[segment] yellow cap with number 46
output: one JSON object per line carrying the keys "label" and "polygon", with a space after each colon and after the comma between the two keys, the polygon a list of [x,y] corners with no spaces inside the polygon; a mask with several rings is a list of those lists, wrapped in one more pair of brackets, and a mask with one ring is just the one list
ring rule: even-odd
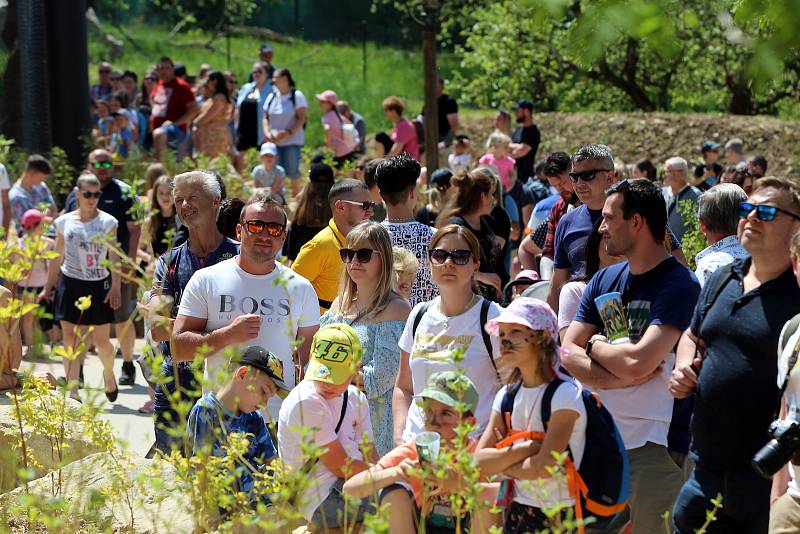
{"label": "yellow cap with number 46", "polygon": [[351,326],[344,324],[330,324],[322,327],[314,335],[310,352],[310,359],[306,373],[304,378],[335,385],[340,385],[350,380],[353,374],[357,372],[361,357],[361,343],[355,331]]}

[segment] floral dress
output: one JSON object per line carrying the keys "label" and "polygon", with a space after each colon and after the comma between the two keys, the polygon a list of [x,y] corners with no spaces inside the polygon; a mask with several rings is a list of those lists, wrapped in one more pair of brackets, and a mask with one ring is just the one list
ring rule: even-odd
{"label": "floral dress", "polygon": [[[222,155],[227,155],[232,145],[232,134],[228,124],[231,108],[231,104],[226,104],[225,110],[213,117],[211,121],[202,125],[198,125],[194,135],[195,148],[198,153],[203,153],[209,157],[212,158]],[[204,102],[201,112],[205,111],[213,105],[213,100],[209,99]]]}
{"label": "floral dress", "polygon": [[[400,349],[398,344],[405,325],[405,321],[386,321],[378,323],[359,323],[351,324],[358,336],[363,350],[361,369],[364,376],[364,390],[368,399],[371,419],[377,452],[381,457],[393,449],[392,396],[400,361]],[[342,322],[350,325],[350,321],[328,311],[320,319],[320,326]]]}

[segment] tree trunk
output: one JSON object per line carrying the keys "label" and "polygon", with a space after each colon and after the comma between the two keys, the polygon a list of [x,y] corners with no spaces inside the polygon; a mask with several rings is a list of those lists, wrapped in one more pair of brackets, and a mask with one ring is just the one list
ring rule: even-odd
{"label": "tree trunk", "polygon": [[436,86],[438,77],[436,65],[436,39],[438,27],[438,13],[436,0],[429,0],[425,1],[426,14],[425,25],[422,32],[424,91],[425,100],[424,105],[425,112],[424,121],[425,141],[424,152],[428,176],[439,167],[438,149],[438,105],[436,93]]}

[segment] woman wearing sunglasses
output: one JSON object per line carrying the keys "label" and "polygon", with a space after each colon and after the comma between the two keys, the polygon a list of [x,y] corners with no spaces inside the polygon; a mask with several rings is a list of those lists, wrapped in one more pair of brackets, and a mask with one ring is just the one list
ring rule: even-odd
{"label": "woman wearing sunglasses", "polygon": [[387,231],[381,224],[371,221],[365,221],[356,226],[347,234],[345,246],[339,251],[345,267],[342,273],[338,294],[331,307],[320,319],[320,326],[332,323],[346,323],[352,326],[358,335],[363,349],[360,372],[356,375],[355,383],[364,390],[368,398],[376,447],[379,454],[383,455],[393,448],[392,395],[400,359],[400,350],[398,343],[410,311],[409,303],[392,290],[393,267],[391,239]]}
{"label": "woman wearing sunglasses", "polygon": [[470,229],[480,244],[479,269],[475,276],[482,296],[497,302],[500,298],[503,286],[508,280],[502,253],[503,244],[492,228],[494,222],[489,216],[494,206],[494,196],[497,185],[493,171],[486,167],[480,167],[470,172],[454,176],[451,181],[451,187],[454,191],[444,209],[437,220],[436,226],[440,228],[448,224],[456,224]]}
{"label": "woman wearing sunglasses", "polygon": [[478,428],[471,434],[477,438],[489,422],[492,400],[501,386],[493,356],[499,353],[497,338],[490,338],[483,329],[485,322],[499,316],[501,309],[496,303],[488,301],[475,292],[475,278],[480,268],[480,246],[474,234],[462,225],[447,225],[437,231],[428,247],[433,281],[439,287],[440,295],[429,302],[418,304],[411,313],[399,342],[401,351],[400,366],[393,397],[394,436],[395,444],[407,443],[424,430],[423,412],[413,399],[424,389],[428,379],[432,374],[443,371],[461,371],[476,384],[479,394],[478,407],[474,414]]}
{"label": "woman wearing sunglasses", "polygon": [[[110,324],[113,320],[113,310],[120,306],[120,278],[117,270],[107,268],[102,262],[108,258],[112,265],[118,265],[116,234],[117,219],[97,208],[101,192],[101,183],[93,174],[85,173],[77,179],[77,210],[66,213],[55,220],[57,257],[50,262],[46,285],[38,298],[49,300],[53,288],[58,284],[55,295],[54,320],[60,321],[65,348],[77,348],[81,342],[77,330],[83,337],[91,325],[94,343],[103,366],[104,386],[106,396],[111,403],[117,399],[118,390],[113,371],[114,349],[109,339]],[[67,383],[77,382],[84,355],[74,360],[64,359],[66,378]],[[85,297],[90,297],[90,306],[85,309],[79,309],[76,302]],[[73,391],[72,396],[77,398],[77,393]]]}

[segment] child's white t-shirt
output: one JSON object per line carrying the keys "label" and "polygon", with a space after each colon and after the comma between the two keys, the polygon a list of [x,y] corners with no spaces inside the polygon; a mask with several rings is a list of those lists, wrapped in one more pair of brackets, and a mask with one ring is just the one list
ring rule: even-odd
{"label": "child's white t-shirt", "polygon": [[[341,415],[343,395],[329,401],[318,394],[313,381],[304,379],[291,391],[281,405],[278,420],[278,443],[279,455],[285,465],[295,472],[302,469],[308,457],[303,451],[303,444],[314,444],[319,447],[338,440],[350,458],[364,460],[359,447],[362,442],[375,443],[371,423],[367,398],[362,392],[352,385],[348,387],[347,409],[338,434],[334,431]],[[337,478],[322,462],[318,461],[308,475],[309,486],[300,504],[303,516],[310,521],[315,511],[328,495]],[[299,429],[308,429],[305,434]]]}
{"label": "child's white t-shirt", "polygon": [[[514,501],[524,505],[542,509],[551,508],[559,504],[566,506],[574,506],[574,500],[570,497],[565,477],[561,479],[548,477],[541,480],[516,480],[515,485]],[[575,423],[568,443],[571,451],[575,467],[579,469],[585,446],[586,414],[580,390],[574,382],[568,380],[559,385],[551,400],[551,415],[560,410],[576,411],[579,415]],[[541,417],[541,403],[547,384],[543,384],[532,388],[521,386],[515,397],[511,418],[512,428],[519,431],[529,430],[536,432],[544,432],[544,426]],[[495,397],[492,410],[502,416],[502,402],[508,386],[504,386]]]}

